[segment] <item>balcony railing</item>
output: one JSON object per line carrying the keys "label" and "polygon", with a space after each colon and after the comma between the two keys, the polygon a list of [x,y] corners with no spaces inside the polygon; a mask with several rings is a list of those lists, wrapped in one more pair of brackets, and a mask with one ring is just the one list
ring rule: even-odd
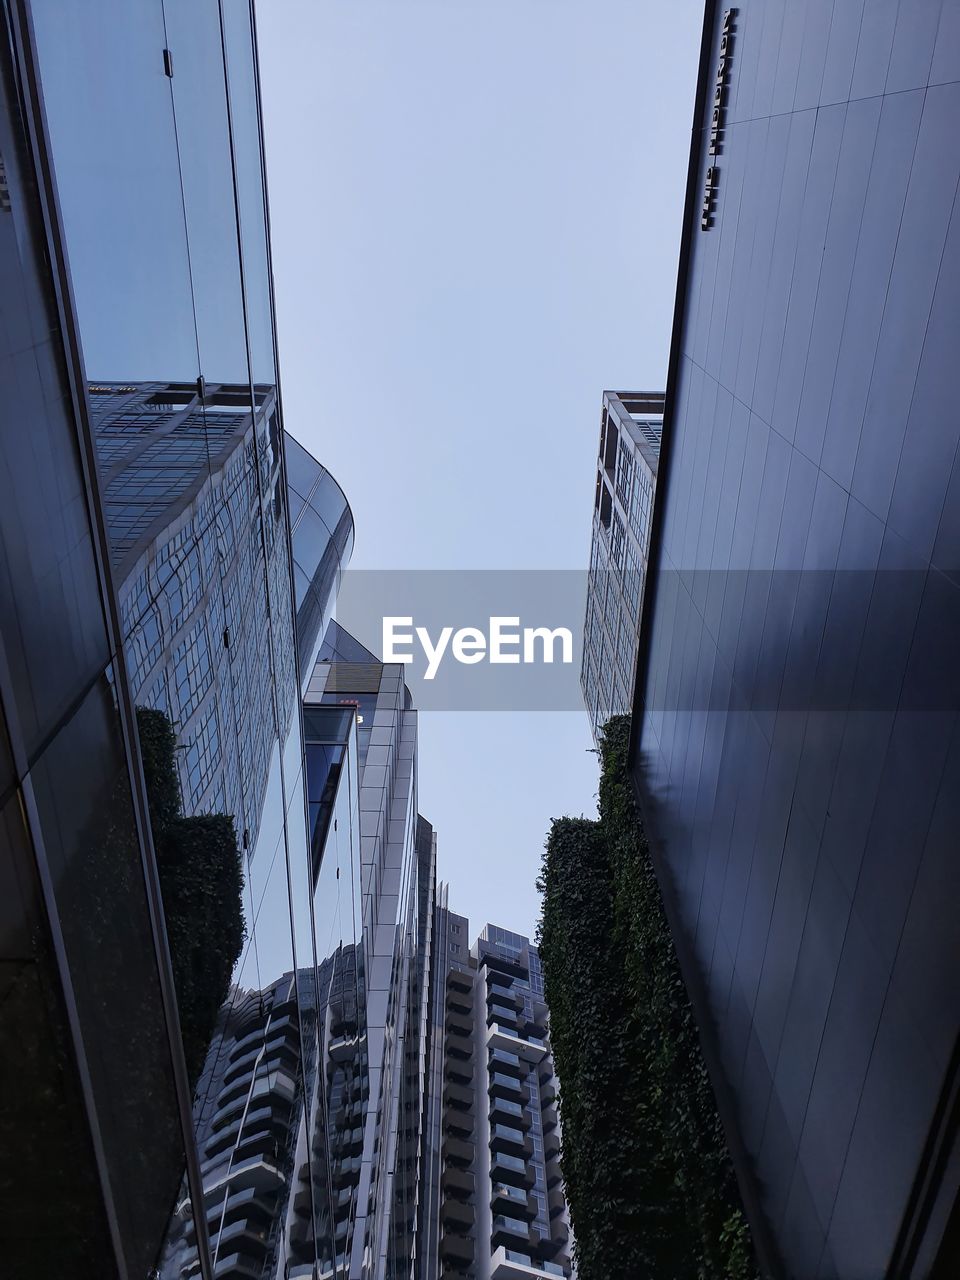
{"label": "balcony railing", "polygon": [[502,1152],[494,1153],[492,1160],[493,1166],[499,1166],[520,1173],[526,1173],[527,1169],[526,1162],[522,1159]]}
{"label": "balcony railing", "polygon": [[527,1193],[522,1189],[518,1187],[503,1183],[494,1183],[492,1190],[492,1198],[502,1197],[523,1204],[527,1204]]}
{"label": "balcony railing", "polygon": [[519,1056],[514,1053],[499,1049],[494,1049],[490,1051],[490,1059],[491,1063],[497,1063],[515,1068],[519,1068],[523,1065]]}
{"label": "balcony railing", "polygon": [[523,1144],[525,1136],[522,1130],[502,1124],[496,1123],[491,1128],[491,1135],[493,1139],[499,1138],[506,1141],[518,1144]]}
{"label": "balcony railing", "polygon": [[503,1215],[495,1215],[492,1221],[494,1234],[500,1231],[507,1232],[526,1238],[528,1234],[528,1224],[524,1220]]}
{"label": "balcony railing", "polygon": [[500,1098],[493,1101],[490,1109],[491,1115],[496,1112],[517,1117],[519,1119],[524,1116],[524,1110],[521,1104],[505,1098]]}
{"label": "balcony railing", "polygon": [[505,1248],[505,1256],[508,1261],[517,1262],[521,1264],[543,1272],[549,1275],[554,1275],[563,1277],[567,1274],[562,1267],[556,1264],[531,1258],[530,1255]]}

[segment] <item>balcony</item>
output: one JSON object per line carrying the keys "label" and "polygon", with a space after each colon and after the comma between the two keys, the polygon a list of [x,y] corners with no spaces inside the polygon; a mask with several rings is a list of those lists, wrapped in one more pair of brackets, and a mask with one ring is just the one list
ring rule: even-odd
{"label": "balcony", "polygon": [[508,985],[499,974],[488,973],[487,993],[488,1001],[495,999],[501,1003],[516,1008],[522,1007],[523,1002],[522,997],[512,985]]}
{"label": "balcony", "polygon": [[470,1059],[448,1058],[445,1065],[445,1078],[448,1082],[452,1082],[465,1086],[471,1085],[474,1078],[474,1066]]}
{"label": "balcony", "polygon": [[285,1106],[280,1108],[281,1114],[275,1115],[273,1109],[268,1105],[248,1110],[245,1117],[242,1110],[235,1111],[229,1123],[219,1126],[207,1141],[204,1150],[205,1159],[210,1159],[237,1144],[241,1132],[246,1136],[253,1135],[269,1131],[280,1140],[284,1140],[289,1128],[289,1108]]}
{"label": "balcony", "polygon": [[453,991],[465,994],[473,992],[474,982],[473,974],[460,970],[453,970],[448,973],[446,983],[448,992]]}
{"label": "balcony", "polygon": [[532,1154],[533,1149],[531,1140],[522,1130],[513,1126],[498,1123],[491,1126],[490,1146],[492,1150],[505,1152],[514,1156],[529,1158]]}
{"label": "balcony", "polygon": [[231,1188],[254,1188],[259,1194],[268,1194],[286,1183],[286,1177],[275,1158],[256,1155],[252,1157],[236,1160],[230,1165],[229,1159],[225,1159],[218,1165],[213,1167],[203,1166],[204,1196],[207,1202],[221,1198],[225,1184],[229,1183]]}
{"label": "balcony", "polygon": [[491,1275],[494,1280],[547,1280],[547,1277],[569,1277],[569,1272],[559,1265],[534,1259],[528,1254],[502,1245],[493,1252],[491,1259]]}
{"label": "balcony", "polygon": [[462,1016],[472,1017],[473,1010],[472,997],[473,996],[451,988],[447,993],[446,1000],[446,1007],[448,1011],[456,1013]]}
{"label": "balcony", "polygon": [[472,1115],[466,1112],[456,1110],[451,1108],[446,1114],[443,1128],[446,1135],[469,1140],[474,1137],[474,1123]]}
{"label": "balcony", "polygon": [[497,998],[496,1002],[488,1002],[486,1018],[488,1026],[495,1022],[500,1022],[516,1030],[518,1022],[518,1015],[516,1009],[512,1006],[504,1006]]}
{"label": "balcony", "polygon": [[440,1255],[442,1260],[466,1267],[472,1263],[474,1256],[474,1241],[468,1237],[459,1233],[443,1230],[440,1246]]}
{"label": "balcony", "polygon": [[504,1245],[521,1248],[530,1243],[530,1230],[527,1220],[497,1213],[492,1219],[491,1238],[493,1246]]}
{"label": "balcony", "polygon": [[[234,1222],[242,1218],[252,1219],[259,1215],[269,1223],[276,1211],[276,1199],[271,1193],[263,1197],[255,1187],[249,1187],[233,1190],[228,1184],[221,1184],[221,1191],[227,1192],[225,1206],[223,1196],[215,1197],[205,1197],[205,1208],[208,1226],[214,1230],[218,1229],[221,1221],[225,1224]],[[195,1228],[192,1218],[187,1228],[187,1235],[195,1241]]]}
{"label": "balcony", "polygon": [[539,1039],[521,1036],[516,1030],[502,1024],[496,1023],[487,1028],[487,1044],[492,1049],[514,1054],[529,1063],[537,1063],[545,1056],[546,1048],[544,1042]]}
{"label": "balcony", "polygon": [[462,1061],[471,1061],[474,1051],[473,1044],[470,1038],[458,1033],[448,1033],[445,1043],[445,1052],[448,1057],[452,1057]]}
{"label": "balcony", "polygon": [[448,1136],[443,1140],[442,1151],[443,1158],[446,1162],[462,1168],[468,1168],[472,1163],[476,1152],[473,1144],[453,1136]]}
{"label": "balcony", "polygon": [[524,1217],[529,1221],[537,1216],[537,1202],[525,1188],[506,1183],[494,1182],[491,1193],[491,1209],[493,1213],[514,1217]]}
{"label": "balcony", "polygon": [[520,1077],[526,1076],[529,1067],[517,1054],[501,1048],[494,1047],[489,1050],[488,1062],[491,1072],[498,1072],[502,1074],[509,1074],[517,1078],[519,1084]]}
{"label": "balcony", "polygon": [[247,1280],[259,1280],[263,1272],[263,1256],[254,1257],[237,1250],[225,1256],[221,1254],[213,1272],[216,1280]]}
{"label": "balcony", "polygon": [[562,1214],[567,1208],[566,1201],[562,1184],[555,1184],[548,1192],[547,1198],[550,1218],[553,1220]]}
{"label": "balcony", "polygon": [[448,1081],[443,1090],[443,1105],[463,1110],[472,1109],[475,1098],[474,1091],[468,1087]]}
{"label": "balcony", "polygon": [[445,1028],[448,1033],[453,1032],[465,1036],[471,1036],[473,1031],[473,1021],[471,1017],[448,1009],[445,1019]]}
{"label": "balcony", "polygon": [[525,1130],[529,1129],[531,1122],[521,1103],[512,1099],[503,1097],[495,1097],[490,1100],[489,1117],[493,1123],[503,1123],[510,1124]]}
{"label": "balcony", "polygon": [[491,1167],[490,1172],[492,1180],[496,1183],[506,1184],[530,1189],[534,1184],[534,1173],[523,1159],[504,1152],[493,1152],[491,1156]]}
{"label": "balcony", "polygon": [[447,1166],[441,1176],[441,1186],[445,1195],[464,1197],[469,1197],[473,1195],[475,1190],[475,1180],[472,1174],[454,1166]]}
{"label": "balcony", "polygon": [[502,980],[504,976],[511,978],[527,979],[529,971],[521,961],[519,952],[514,953],[515,959],[492,951],[488,951],[481,956],[481,963],[487,970],[488,980]]}
{"label": "balcony", "polygon": [[497,1070],[492,1070],[489,1077],[488,1092],[493,1097],[507,1097],[515,1101],[526,1103],[530,1101],[530,1091],[516,1076]]}
{"label": "balcony", "polygon": [[461,1234],[468,1234],[473,1227],[475,1219],[473,1205],[467,1202],[450,1199],[445,1199],[442,1210],[442,1219],[444,1227]]}

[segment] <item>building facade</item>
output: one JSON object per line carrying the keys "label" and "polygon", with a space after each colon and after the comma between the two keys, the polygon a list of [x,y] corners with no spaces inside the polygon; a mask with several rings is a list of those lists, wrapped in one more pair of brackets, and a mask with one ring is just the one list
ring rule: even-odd
{"label": "building facade", "polygon": [[557,1091],[538,953],[526,937],[488,924],[471,948],[468,919],[449,911],[445,886],[440,888],[432,978],[433,1014],[426,1127],[431,1169],[424,1179],[425,1214],[420,1228],[428,1244],[423,1280],[527,1280],[572,1274],[570,1227],[559,1164],[560,1144]]}
{"label": "building facade", "polygon": [[707,5],[690,170],[633,729],[633,768],[662,885],[757,1244],[769,1272],[798,1278],[956,1275],[960,1235],[957,1085],[959,1015],[952,980],[960,962],[960,936],[955,915],[960,746],[955,655],[960,634],[960,426],[953,406],[960,289],[960,218],[955,198],[960,167],[960,27],[955,6],[743,2],[735,9]]}
{"label": "building facade", "polygon": [[[350,660],[341,661],[338,649],[316,664],[304,697],[311,841],[318,869],[316,912],[318,946],[330,952],[329,938],[356,946],[361,1036],[359,1063],[364,1073],[365,1105],[357,1144],[337,1194],[350,1189],[350,1202],[334,1260],[346,1280],[417,1276],[416,1250],[429,993],[426,982],[432,944],[437,840],[416,806],[416,714],[403,681],[403,666],[370,660],[338,628],[336,636]],[[349,904],[350,930],[341,934]]]}
{"label": "building facade", "polygon": [[[0,1177],[5,1275],[115,1278],[385,1275],[397,1150],[418,1151],[418,1130],[395,1115],[402,1087],[416,1090],[416,1061],[402,1058],[425,1022],[417,949],[428,945],[433,841],[422,839],[413,797],[413,730],[405,708],[378,743],[401,782],[381,796],[384,831],[370,835],[379,880],[362,860],[372,782],[361,791],[359,757],[368,744],[353,707],[341,705],[337,741],[304,739],[301,697],[353,539],[349,508],[329,474],[284,435],[274,333],[252,6],[146,4],[122,11],[78,3],[0,3],[0,319],[4,395],[0,440],[0,863],[4,892]],[[348,785],[310,790],[318,768],[315,747],[338,762]],[[315,833],[324,806],[332,807],[329,831]],[[388,916],[399,940],[392,969]]]}
{"label": "building facade", "polygon": [[651,521],[656,485],[664,395],[605,391],[603,397],[585,619],[581,685],[595,741],[601,728],[612,716],[627,714],[632,708],[643,595],[647,575]]}
{"label": "building facade", "polygon": [[[137,706],[158,710],[169,718],[176,735],[179,785],[185,813],[228,812],[247,848],[255,848],[267,781],[271,739],[279,732],[285,739],[296,703],[294,624],[290,616],[286,508],[276,390],[266,385],[251,390],[238,385],[96,384],[89,391],[104,512],[132,695]],[[317,549],[313,577],[327,580],[323,559],[336,554],[330,534],[322,550]],[[276,662],[261,640],[271,626],[276,642]],[[328,610],[338,582],[328,581]]]}

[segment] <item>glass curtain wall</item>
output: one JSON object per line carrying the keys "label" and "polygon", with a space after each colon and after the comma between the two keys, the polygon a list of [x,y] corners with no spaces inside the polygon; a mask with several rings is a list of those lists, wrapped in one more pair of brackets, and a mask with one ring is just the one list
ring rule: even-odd
{"label": "glass curtain wall", "polygon": [[[7,943],[5,1029],[36,1068],[14,1094],[23,1113],[45,1115],[35,1155],[13,1109],[2,1126],[31,1177],[11,1174],[4,1187],[35,1206],[34,1240],[24,1247],[42,1274],[147,1276],[294,1275],[301,1257],[335,1258],[328,1171],[315,1178],[313,1133],[323,1127],[317,1068],[333,982],[329,966],[317,976],[314,875],[307,829],[290,533],[273,320],[253,6],[212,0],[2,0],[22,63],[38,73],[56,200],[50,211],[71,287],[57,298],[28,200],[32,172],[16,172],[26,127],[6,113],[0,150],[18,196],[14,233],[0,244],[5,273],[23,296],[3,292],[11,361],[30,431],[3,434],[4,490],[17,494],[16,476],[33,475],[37,483],[3,519],[5,615],[24,620],[3,632],[3,707],[11,738],[0,743],[2,830],[16,926]],[[57,343],[55,302],[67,307],[76,342],[71,375]],[[17,54],[4,68],[4,102],[18,104]],[[59,1230],[43,1234],[42,1180]],[[33,382],[16,370],[16,355],[29,344]],[[16,578],[19,549],[26,540],[36,549]]]}

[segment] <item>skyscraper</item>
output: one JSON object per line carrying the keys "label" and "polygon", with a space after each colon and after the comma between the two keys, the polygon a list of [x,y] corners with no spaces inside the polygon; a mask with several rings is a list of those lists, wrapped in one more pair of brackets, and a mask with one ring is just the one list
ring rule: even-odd
{"label": "skyscraper", "polygon": [[655,493],[663,409],[663,394],[605,391],[603,399],[594,504],[581,677],[581,684],[595,742],[600,729],[612,716],[626,714],[632,706],[643,594],[647,574],[652,510]]}
{"label": "skyscraper", "polygon": [[489,924],[470,947],[469,921],[449,910],[445,885],[440,891],[433,962],[433,1038],[429,1078],[427,1133],[432,1165],[424,1180],[425,1213],[421,1230],[430,1244],[423,1280],[469,1276],[481,1280],[532,1280],[546,1276],[571,1276],[572,1244],[559,1164],[560,1142],[557,1094],[538,953],[525,937]]}
{"label": "skyscraper", "polygon": [[[350,1280],[414,1275],[421,1127],[425,1073],[429,951],[432,942],[436,844],[430,825],[416,813],[416,717],[399,664],[381,664],[337,628],[329,654],[333,661],[318,660],[305,693],[304,716],[312,849],[317,870],[315,915],[318,953],[332,956],[338,948],[355,947],[361,1048],[356,1061],[364,1075],[366,1095],[357,1146],[337,1194],[351,1199],[337,1243],[335,1263]],[[328,1124],[337,1127],[336,1089],[329,1077]]]}
{"label": "skyscraper", "polygon": [[[5,1052],[0,1124],[4,1274],[107,1277],[328,1274],[354,1253],[362,1276],[383,1275],[397,1146],[417,1139],[396,1118],[405,1028],[423,1014],[414,958],[429,911],[431,862],[421,843],[395,876],[362,887],[359,773],[312,796],[299,697],[353,541],[350,509],[329,474],[284,436],[274,335],[255,47],[250,6],[144,4],[128,12],[73,3],[0,4],[0,130],[4,199],[0,205],[0,359],[4,379],[0,521],[0,798],[6,927],[0,1023]],[[402,783],[391,792],[390,814],[404,812],[413,850],[412,743],[406,718],[395,725]],[[344,767],[357,759],[356,711],[340,705]],[[402,939],[402,966],[387,967],[386,896]],[[335,806],[330,834],[313,840],[325,799]]]}
{"label": "skyscraper", "polygon": [[633,730],[633,769],[664,894],[757,1245],[770,1272],[804,1278],[957,1275],[960,1256],[960,1155],[957,1101],[960,1015],[951,977],[960,965],[956,902],[960,749],[956,655],[960,636],[960,423],[955,408],[960,231],[958,212],[960,65],[957,6],[904,2],[881,19],[877,5],[745,2],[706,9]]}

